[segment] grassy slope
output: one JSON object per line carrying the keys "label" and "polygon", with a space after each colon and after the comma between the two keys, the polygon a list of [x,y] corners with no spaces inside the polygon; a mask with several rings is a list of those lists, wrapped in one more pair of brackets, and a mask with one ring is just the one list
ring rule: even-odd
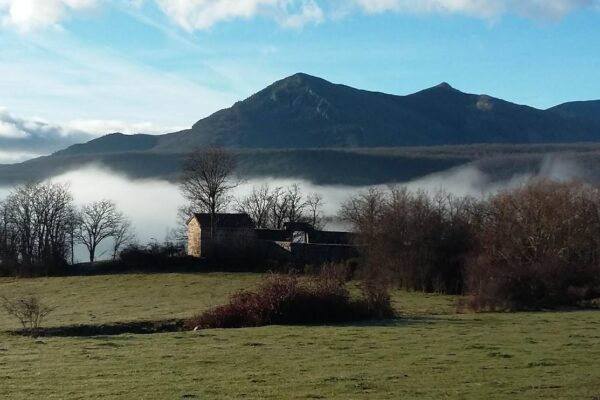
{"label": "grassy slope", "polygon": [[[561,312],[506,314],[453,314],[454,298],[397,292],[394,297],[395,303],[406,315],[405,319],[384,324],[313,327],[270,327],[251,329],[205,331],[201,333],[185,333],[84,338],[45,338],[37,340],[0,335],[0,398],[22,399],[37,398],[134,398],[157,399],[198,398],[204,399],[261,398],[358,398],[395,399],[399,398],[498,399],[591,399],[600,392],[600,312]],[[60,308],[51,320],[52,324],[122,321],[187,315],[198,309],[222,302],[229,292],[256,284],[258,276],[224,274],[190,275],[135,275],[17,281],[0,280],[0,292],[10,295],[35,291]],[[8,325],[2,315],[0,329]]]}
{"label": "grassy slope", "polygon": [[[21,280],[0,278],[0,293],[10,297],[22,295],[36,294],[48,304],[57,308],[49,317],[44,326],[57,326],[71,324],[86,324],[179,318],[185,318],[197,311],[225,301],[229,295],[240,289],[255,285],[261,279],[259,274],[210,274],[136,274],[57,278],[25,279]],[[0,311],[0,332],[4,328],[18,328],[14,321]]]}

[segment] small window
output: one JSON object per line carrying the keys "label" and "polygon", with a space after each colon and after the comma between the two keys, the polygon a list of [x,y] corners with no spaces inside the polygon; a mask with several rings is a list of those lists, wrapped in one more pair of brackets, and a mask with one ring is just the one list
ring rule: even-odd
{"label": "small window", "polygon": [[295,243],[299,243],[306,244],[307,242],[307,236],[306,232],[302,231],[294,231],[292,237],[292,242]]}

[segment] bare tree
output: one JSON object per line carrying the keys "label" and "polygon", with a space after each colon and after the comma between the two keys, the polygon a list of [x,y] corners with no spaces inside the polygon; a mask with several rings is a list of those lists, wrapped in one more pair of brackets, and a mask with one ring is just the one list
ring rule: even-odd
{"label": "bare tree", "polygon": [[97,248],[100,243],[107,239],[115,236],[123,222],[124,218],[122,214],[117,209],[115,203],[109,200],[102,200],[90,204],[83,207],[80,213],[81,225],[79,236],[80,242],[85,245],[89,253],[89,258],[91,263],[95,262]]}
{"label": "bare tree", "polygon": [[19,259],[21,266],[21,273],[30,274],[41,274],[50,272],[50,269],[64,264],[69,250],[68,237],[69,226],[72,222],[73,199],[68,186],[58,184],[47,183],[43,184],[30,184],[17,187],[9,194],[2,208],[3,229],[10,235],[3,240],[4,246],[10,243],[12,255],[4,256],[10,259]]}
{"label": "bare tree", "polygon": [[287,222],[291,223],[304,221],[305,217],[305,212],[307,205],[304,199],[301,189],[300,185],[294,184],[287,188],[287,191],[285,195],[287,199],[288,208],[287,209]]}
{"label": "bare tree", "polygon": [[269,227],[276,229],[281,229],[286,223],[303,222],[307,222],[306,212],[308,204],[302,193],[301,187],[296,183],[286,188],[278,187],[271,192],[271,197],[269,221]]}
{"label": "bare tree", "polygon": [[70,251],[70,259],[72,266],[75,262],[75,248],[79,235],[81,224],[80,214],[77,209],[73,206],[71,206],[68,211],[68,221],[66,225],[66,230],[67,244]]}
{"label": "bare tree", "polygon": [[341,206],[339,213],[340,219],[351,224],[355,230],[364,234],[372,231],[377,227],[385,209],[386,199],[385,193],[376,188],[369,188],[368,190],[351,197],[345,202]]}
{"label": "bare tree", "polygon": [[267,228],[269,225],[270,214],[272,209],[272,203],[274,199],[272,192],[267,184],[264,184],[259,187],[254,186],[250,194],[236,203],[236,211],[248,214],[254,222],[257,228]]}
{"label": "bare tree", "polygon": [[312,193],[307,197],[306,204],[309,214],[309,221],[312,226],[316,229],[323,229],[325,225],[323,215],[323,206],[324,204],[322,195],[318,193]]}
{"label": "bare tree", "polygon": [[272,192],[271,196],[271,200],[269,220],[269,227],[275,229],[282,229],[287,217],[289,205],[288,200],[289,200],[283,188],[281,187],[276,187]]}
{"label": "bare tree", "polygon": [[132,224],[130,220],[123,218],[123,219],[118,226],[115,231],[113,237],[113,250],[112,259],[115,260],[123,248],[133,243],[136,239],[135,233],[133,231]]}
{"label": "bare tree", "polygon": [[231,201],[230,191],[239,185],[233,179],[236,163],[236,157],[226,150],[219,148],[209,148],[194,151],[188,157],[183,166],[183,174],[180,188],[184,196],[189,202],[192,208],[200,212],[205,212],[211,214],[211,238],[214,230],[215,215],[225,209]]}
{"label": "bare tree", "polygon": [[14,271],[17,265],[18,255],[18,233],[10,218],[9,211],[6,203],[0,202],[0,275],[5,275],[14,273]]}

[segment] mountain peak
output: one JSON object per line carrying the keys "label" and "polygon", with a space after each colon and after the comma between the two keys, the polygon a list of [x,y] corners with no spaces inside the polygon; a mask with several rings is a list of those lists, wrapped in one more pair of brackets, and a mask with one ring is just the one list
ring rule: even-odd
{"label": "mountain peak", "polygon": [[443,82],[435,86],[435,88],[446,89],[454,89],[450,84],[446,82]]}
{"label": "mountain peak", "polygon": [[275,84],[271,86],[279,87],[284,86],[295,86],[318,85],[322,85],[328,83],[330,83],[321,78],[304,73],[300,72],[294,74],[274,83]]}
{"label": "mountain peak", "polygon": [[458,94],[463,94],[460,90],[456,89],[446,82],[443,82],[439,84],[423,90],[417,92],[408,96],[417,96],[415,97],[427,96],[428,98],[431,96],[452,96]]}
{"label": "mountain peak", "polygon": [[314,79],[322,79],[302,72],[298,72],[286,78],[284,78],[284,80],[289,79],[311,80]]}

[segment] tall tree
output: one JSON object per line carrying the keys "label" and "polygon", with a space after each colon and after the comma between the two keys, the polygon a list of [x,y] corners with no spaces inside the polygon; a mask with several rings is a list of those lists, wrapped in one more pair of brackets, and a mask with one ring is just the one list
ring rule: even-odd
{"label": "tall tree", "polygon": [[307,209],[308,207],[309,214],[308,218],[311,225],[316,229],[324,229],[323,207],[324,203],[322,194],[316,193],[312,193],[307,197],[306,204]]}
{"label": "tall tree", "polygon": [[306,201],[304,199],[300,185],[296,184],[292,184],[292,185],[288,187],[285,195],[288,206],[287,209],[287,222],[293,223],[298,222],[305,222],[305,212],[307,205]]}
{"label": "tall tree", "polygon": [[0,275],[8,274],[12,274],[17,265],[18,255],[18,234],[10,218],[9,209],[6,203],[0,201]]}
{"label": "tall tree", "polygon": [[7,260],[18,260],[21,266],[21,274],[32,274],[36,275],[49,273],[51,268],[58,267],[65,263],[69,247],[68,240],[68,232],[72,219],[73,199],[68,187],[64,185],[48,183],[38,183],[19,186],[12,191],[6,199],[2,208],[2,228],[3,232],[2,245]]}
{"label": "tall tree", "polygon": [[237,202],[236,207],[236,211],[248,214],[254,222],[257,228],[265,228],[269,227],[270,221],[269,222],[272,205],[274,198],[273,194],[267,184],[264,184],[258,187],[254,186],[252,189],[251,193]]}
{"label": "tall tree", "polygon": [[231,201],[230,192],[239,185],[234,179],[234,173],[236,166],[236,159],[233,154],[221,148],[209,148],[193,151],[184,162],[182,180],[180,186],[183,196],[187,199],[194,210],[209,213],[211,217],[211,238],[214,232],[215,220],[216,213],[224,211]]}
{"label": "tall tree", "polygon": [[136,236],[132,228],[132,222],[128,219],[124,218],[119,224],[113,235],[113,252],[112,256],[113,260],[115,260],[123,248],[131,244],[136,240]]}
{"label": "tall tree", "polygon": [[79,238],[80,242],[85,245],[89,253],[89,258],[92,264],[96,258],[96,251],[100,243],[107,239],[116,236],[122,224],[124,219],[123,215],[118,211],[114,202],[109,200],[101,200],[85,206],[81,209],[80,216],[80,224]]}
{"label": "tall tree", "polygon": [[285,191],[282,187],[277,187],[272,191],[271,196],[272,197],[271,201],[269,219],[269,227],[275,229],[282,229],[285,222],[287,222],[287,219],[289,207],[289,199]]}

